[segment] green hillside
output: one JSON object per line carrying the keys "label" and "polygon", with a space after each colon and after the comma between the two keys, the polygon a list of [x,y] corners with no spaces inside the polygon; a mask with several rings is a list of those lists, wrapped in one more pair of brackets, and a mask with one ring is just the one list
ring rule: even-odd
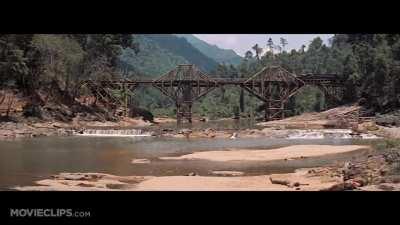
{"label": "green hillside", "polygon": [[[295,74],[313,73],[318,74],[332,73],[339,74],[344,82],[343,100],[339,104],[349,104],[357,102],[364,107],[367,115],[380,117],[379,113],[384,114],[399,110],[400,106],[400,34],[339,34],[334,36],[327,46],[319,36],[306,46],[298,50],[285,51],[274,54],[268,52],[256,60],[251,54],[237,67],[219,64],[205,56],[185,39],[170,35],[85,34],[2,34],[0,38],[0,90],[15,89],[25,96],[31,98],[33,103],[23,110],[28,117],[51,118],[67,122],[79,111],[103,113],[102,119],[111,118],[105,108],[83,108],[75,101],[79,97],[84,97],[90,94],[90,89],[82,89],[82,82],[88,79],[99,80],[118,79],[123,78],[119,72],[128,70],[145,78],[155,78],[182,63],[193,63],[203,68],[210,68],[217,64],[216,70],[212,73],[225,78],[250,77],[265,67],[278,65]],[[264,102],[249,96],[236,87],[223,87],[214,91],[195,103],[193,110],[195,114],[212,117],[227,117],[235,115],[240,111],[247,115],[262,116],[263,112],[255,110]],[[135,106],[147,109],[156,115],[175,115],[176,104],[154,87],[140,87],[135,92]],[[324,91],[309,88],[302,90],[287,102],[287,115],[296,115],[304,112],[319,111],[331,106],[325,100]],[[75,110],[68,112],[60,111],[59,105],[65,105]],[[395,120],[391,115],[385,123]],[[52,114],[56,111],[61,113]],[[139,50],[138,54],[133,54]]]}
{"label": "green hillside", "polygon": [[215,69],[218,65],[218,63],[212,59],[206,56],[202,53],[185,39],[186,38],[181,38],[174,35],[168,34],[153,34],[149,35],[142,35],[146,38],[154,42],[163,49],[168,51],[173,54],[181,57],[187,60],[190,64],[194,64],[198,66],[202,71],[209,72]]}
{"label": "green hillside", "polygon": [[159,76],[174,68],[180,64],[194,64],[204,71],[209,72],[215,69],[218,65],[218,63],[212,59],[206,56],[197,49],[185,39],[177,37],[173,35],[165,34],[154,34],[150,35],[134,35],[135,41],[139,46],[139,53],[136,54],[134,50],[130,49],[124,49],[122,55],[120,56],[119,67],[124,70],[133,71],[140,74],[153,77]]}
{"label": "green hillside", "polygon": [[222,49],[215,45],[211,45],[204,41],[198,38],[191,34],[176,34],[176,36],[185,38],[185,39],[201,52],[205,55],[213,59],[217,62],[223,64],[223,63],[237,65],[241,63],[242,59],[243,58],[236,54],[233,50],[229,49]]}
{"label": "green hillside", "polygon": [[157,43],[148,38],[143,35],[135,35],[135,40],[139,45],[139,53],[135,54],[134,50],[128,48],[124,49],[123,53],[120,58],[120,67],[129,71],[133,71],[141,73],[151,77],[157,77],[167,72],[175,67],[180,64],[188,64],[189,62],[184,58],[178,55],[176,55],[165,49],[160,47]]}

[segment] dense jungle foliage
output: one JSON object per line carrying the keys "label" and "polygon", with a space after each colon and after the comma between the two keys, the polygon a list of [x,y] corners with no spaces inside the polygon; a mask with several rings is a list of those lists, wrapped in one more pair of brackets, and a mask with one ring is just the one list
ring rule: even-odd
{"label": "dense jungle foliage", "polygon": [[[199,51],[188,42],[181,46],[177,45],[183,38],[168,36],[167,40],[160,40],[162,36],[148,35],[145,40],[139,35],[103,34],[2,34],[0,38],[0,86],[16,88],[28,96],[36,96],[37,91],[52,93],[56,91],[66,99],[71,100],[81,94],[79,90],[79,82],[84,79],[103,79],[125,77],[142,77],[153,78],[182,63],[193,63],[193,59],[200,60],[201,67],[206,69],[208,73],[226,77],[249,77],[267,65],[279,65],[295,74],[310,73],[339,73],[345,81],[346,88],[343,103],[359,102],[374,112],[387,113],[400,107],[400,75],[399,71],[400,49],[400,34],[335,34],[326,45],[320,38],[316,38],[308,44],[297,50],[285,51],[287,41],[282,38],[279,44],[266,37],[266,44],[259,43],[247,52],[241,63],[236,66],[225,64],[219,64]],[[213,117],[229,117],[240,114],[257,116],[261,102],[247,93],[235,87],[227,87],[214,91],[195,104],[193,111],[199,115]],[[319,111],[326,108],[324,94],[315,88],[306,87],[288,102],[289,116],[309,111]],[[149,88],[140,88],[136,95],[136,104],[157,114],[174,115],[174,104],[157,90]],[[163,67],[154,67],[155,63]]]}

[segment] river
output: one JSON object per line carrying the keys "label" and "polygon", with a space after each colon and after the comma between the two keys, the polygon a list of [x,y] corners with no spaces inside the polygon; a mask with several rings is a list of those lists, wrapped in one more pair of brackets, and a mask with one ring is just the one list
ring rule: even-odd
{"label": "river", "polygon": [[[301,139],[248,138],[228,139],[184,139],[152,137],[86,137],[71,136],[67,137],[47,137],[9,141],[0,141],[0,190],[9,190],[16,186],[32,185],[36,181],[61,172],[97,172],[118,175],[147,175],[160,176],[183,175],[194,172],[200,175],[208,176],[212,170],[237,170],[242,171],[249,175],[290,172],[297,168],[320,166],[330,162],[345,160],[362,153],[357,152],[291,161],[262,162],[231,162],[227,163],[198,160],[189,161],[159,160],[158,157],[165,156],[177,156],[198,151],[215,150],[223,150],[227,148],[273,148],[297,144],[324,144],[335,145],[366,144],[370,145],[380,140],[325,139],[317,139],[313,140]],[[132,159],[141,159],[143,158],[150,159],[151,163],[145,164],[131,164]]]}

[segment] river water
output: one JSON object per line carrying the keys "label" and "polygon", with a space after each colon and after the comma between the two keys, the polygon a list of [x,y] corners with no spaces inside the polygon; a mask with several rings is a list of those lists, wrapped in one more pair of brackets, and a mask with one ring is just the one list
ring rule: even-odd
{"label": "river water", "polygon": [[[337,145],[360,144],[372,144],[378,140],[326,139],[317,139],[313,140],[301,139],[239,138],[234,140],[226,139],[180,139],[153,137],[93,137],[71,136],[69,137],[48,137],[29,139],[23,139],[11,141],[0,141],[0,190],[7,190],[19,186],[32,185],[34,181],[40,180],[61,172],[96,172],[120,175],[152,175],[156,176],[177,175],[185,175],[191,172],[206,176],[211,174],[211,170],[227,170],[244,171],[246,175],[290,172],[297,168],[319,166],[331,162],[349,159],[363,153],[357,152],[299,160],[262,163],[258,162],[246,163],[241,162],[223,163],[205,161],[201,160],[181,161],[159,160],[158,157],[165,156],[176,156],[197,151],[216,150],[223,150],[227,148],[273,148],[297,144],[322,144]],[[143,158],[150,159],[151,163],[147,164],[131,164],[132,159],[140,159]]]}

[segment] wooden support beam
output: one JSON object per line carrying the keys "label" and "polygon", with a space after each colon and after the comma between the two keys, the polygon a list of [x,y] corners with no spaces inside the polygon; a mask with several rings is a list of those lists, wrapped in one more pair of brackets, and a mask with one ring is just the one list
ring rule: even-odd
{"label": "wooden support beam", "polygon": [[[175,103],[177,108],[177,120],[181,121],[185,119],[190,122],[192,121],[192,106],[195,101],[204,96],[216,88],[226,85],[236,85],[247,91],[265,103],[265,120],[283,119],[285,115],[285,105],[289,98],[294,95],[305,85],[313,85],[321,88],[329,99],[332,97],[340,98],[343,84],[339,76],[334,74],[315,74],[295,75],[280,67],[266,67],[249,78],[242,78],[232,79],[209,77],[193,65],[179,65],[174,69],[154,80],[108,80],[96,82],[90,81],[84,81],[83,84],[89,88],[94,96],[106,106],[113,108],[120,106],[124,107],[124,115],[128,115],[129,99],[127,92],[132,91],[139,85],[152,85],[158,89]],[[122,91],[121,97],[116,97],[111,91],[118,90]]]}

